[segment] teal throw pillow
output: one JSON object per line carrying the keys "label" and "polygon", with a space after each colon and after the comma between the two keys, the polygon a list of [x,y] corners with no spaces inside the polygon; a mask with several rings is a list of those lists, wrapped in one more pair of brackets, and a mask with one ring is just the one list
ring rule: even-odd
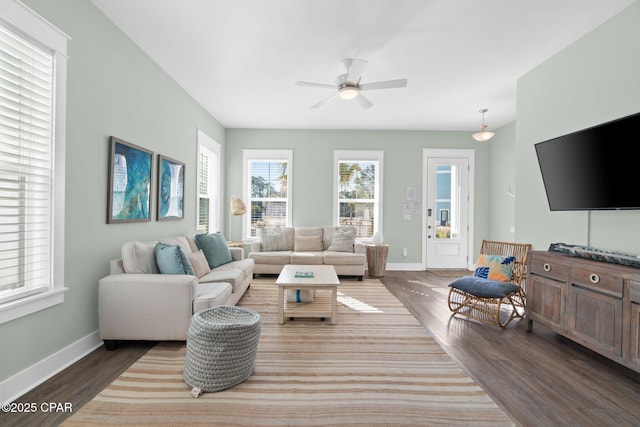
{"label": "teal throw pillow", "polygon": [[199,234],[194,237],[198,246],[203,252],[209,264],[210,268],[215,268],[219,266],[233,261],[231,253],[226,243],[226,240],[224,236],[220,231],[216,233],[208,234]]}
{"label": "teal throw pillow", "polygon": [[154,250],[155,253],[156,263],[161,274],[183,274],[194,275],[193,269],[186,255],[178,245],[171,245],[163,243],[157,243]]}

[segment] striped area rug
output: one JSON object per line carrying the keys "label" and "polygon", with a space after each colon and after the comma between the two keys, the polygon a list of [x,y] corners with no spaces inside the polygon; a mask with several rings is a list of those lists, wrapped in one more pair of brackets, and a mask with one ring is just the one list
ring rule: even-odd
{"label": "striped area rug", "polygon": [[182,377],[185,352],[185,343],[159,343],[103,391],[63,424],[67,426],[111,425],[128,426],[154,425],[173,426],[240,426],[325,425],[344,426],[403,425],[439,425],[510,426],[514,423],[469,376],[454,362],[406,309],[378,280],[344,281],[339,287],[338,324],[333,326],[318,319],[297,319],[284,325],[277,325],[277,290],[272,280],[260,279],[254,282],[239,304],[257,311],[262,315],[262,332],[254,374],[246,381],[230,389],[193,398]]}

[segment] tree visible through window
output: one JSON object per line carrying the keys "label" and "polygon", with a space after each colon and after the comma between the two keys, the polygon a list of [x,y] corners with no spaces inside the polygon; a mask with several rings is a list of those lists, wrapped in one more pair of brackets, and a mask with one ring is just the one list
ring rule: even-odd
{"label": "tree visible through window", "polygon": [[256,236],[256,229],[265,225],[275,226],[277,225],[284,226],[287,224],[288,200],[288,161],[271,161],[251,160],[250,165],[251,187],[251,236]]}
{"label": "tree visible through window", "polygon": [[337,225],[354,226],[357,231],[357,237],[364,238],[372,237],[375,232],[379,231],[380,219],[380,199],[381,199],[379,182],[381,174],[382,152],[350,152],[336,151],[337,195]]}

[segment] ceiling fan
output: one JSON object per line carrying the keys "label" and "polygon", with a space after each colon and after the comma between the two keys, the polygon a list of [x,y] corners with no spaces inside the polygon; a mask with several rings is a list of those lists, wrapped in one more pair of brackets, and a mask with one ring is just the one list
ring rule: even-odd
{"label": "ceiling fan", "polygon": [[360,93],[363,91],[393,88],[399,88],[407,86],[407,79],[399,79],[360,84],[361,76],[368,62],[365,60],[357,58],[343,60],[348,72],[337,77],[335,85],[300,81],[296,82],[296,85],[323,88],[327,88],[335,90],[333,94],[327,98],[311,106],[311,108],[318,108],[337,96],[344,100],[356,99],[363,108],[369,108],[374,105]]}

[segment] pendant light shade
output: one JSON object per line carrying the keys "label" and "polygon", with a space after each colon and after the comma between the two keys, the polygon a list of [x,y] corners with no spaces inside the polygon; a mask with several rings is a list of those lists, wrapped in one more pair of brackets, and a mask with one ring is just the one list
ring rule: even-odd
{"label": "pendant light shade", "polygon": [[488,140],[492,138],[495,134],[494,132],[488,131],[486,130],[487,126],[487,125],[484,124],[484,113],[488,111],[489,110],[485,108],[478,111],[483,114],[482,115],[482,123],[479,131],[475,133],[472,135],[474,139],[480,142],[488,141]]}

